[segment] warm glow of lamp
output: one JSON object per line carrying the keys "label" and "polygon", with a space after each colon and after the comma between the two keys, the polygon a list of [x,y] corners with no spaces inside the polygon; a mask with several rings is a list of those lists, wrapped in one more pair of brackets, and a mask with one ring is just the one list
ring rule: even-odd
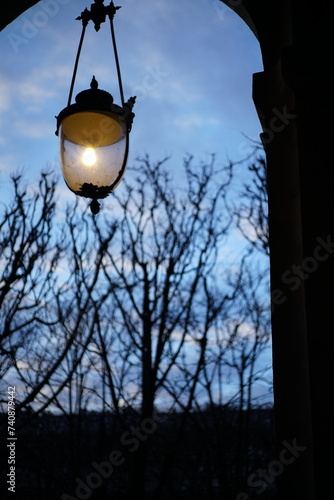
{"label": "warm glow of lamp", "polygon": [[92,147],[87,147],[84,152],[82,157],[82,161],[85,166],[92,167],[96,164],[96,153],[94,148]]}
{"label": "warm glow of lamp", "polygon": [[93,78],[90,89],[81,92],[76,96],[75,103],[62,110],[57,118],[59,129],[58,128],[61,167],[65,181],[69,188],[77,194],[95,199],[106,197],[119,184],[125,172],[128,144],[128,126],[126,112],[128,108],[121,108],[113,103],[113,98],[108,92],[98,89],[97,81]]}

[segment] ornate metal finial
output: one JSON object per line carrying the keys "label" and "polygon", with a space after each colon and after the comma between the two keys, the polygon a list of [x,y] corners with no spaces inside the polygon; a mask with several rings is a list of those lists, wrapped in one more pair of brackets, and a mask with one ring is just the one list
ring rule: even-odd
{"label": "ornate metal finial", "polygon": [[95,76],[94,74],[92,80],[90,84],[90,88],[93,90],[97,90],[98,88],[98,83],[95,77]]}
{"label": "ornate metal finial", "polygon": [[94,215],[97,215],[99,213],[100,209],[100,203],[95,199],[93,199],[89,206],[90,206],[91,213]]}
{"label": "ornate metal finial", "polygon": [[86,8],[76,20],[81,20],[83,25],[83,26],[87,26],[88,22],[92,19],[96,31],[99,31],[101,24],[105,21],[107,16],[112,20],[117,10],[121,8],[120,6],[115,6],[112,0],[108,6],[103,5],[104,0],[94,0],[95,4],[91,4],[91,9],[90,11]]}

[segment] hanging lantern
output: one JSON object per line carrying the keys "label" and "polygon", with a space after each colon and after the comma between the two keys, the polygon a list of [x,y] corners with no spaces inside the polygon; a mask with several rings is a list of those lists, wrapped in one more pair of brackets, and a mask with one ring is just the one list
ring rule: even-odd
{"label": "hanging lantern", "polygon": [[[56,133],[59,137],[60,162],[64,179],[67,185],[75,194],[92,199],[90,206],[91,210],[94,214],[99,212],[100,205],[97,200],[107,197],[119,184],[125,171],[129,147],[129,136],[134,116],[132,109],[136,97],[132,97],[125,103],[124,99],[113,25],[113,17],[119,7],[115,7],[112,1],[109,6],[104,6],[103,0],[95,0],[90,11],[86,9],[77,19],[82,21],[83,27],[74,69],[67,107],[62,110],[57,117],[57,128]],[[121,101],[121,106],[114,103],[112,95],[108,92],[98,88],[98,83],[94,75],[89,89],[80,92],[75,99],[75,103],[71,104],[73,89],[86,27],[89,21],[93,20],[96,32],[100,29],[100,24],[109,16]]]}

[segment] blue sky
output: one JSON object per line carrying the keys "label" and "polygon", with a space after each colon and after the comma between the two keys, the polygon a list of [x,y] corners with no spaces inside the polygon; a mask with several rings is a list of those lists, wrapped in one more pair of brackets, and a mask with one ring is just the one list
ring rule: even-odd
{"label": "blue sky", "polygon": [[[193,154],[196,160],[201,161],[215,153],[218,164],[225,164],[227,159],[240,160],[250,153],[251,145],[244,135],[258,141],[261,128],[252,99],[252,74],[263,70],[259,45],[252,32],[239,17],[218,0],[119,0],[115,5],[122,5],[115,18],[115,26],[125,98],[136,95],[135,118],[130,139],[129,165],[137,158],[147,154],[155,161],[171,155],[170,165],[177,184],[181,172],[182,160],[187,153]],[[74,20],[85,8],[90,6],[90,0],[44,0],[27,11],[0,33],[0,189],[1,203],[8,198],[10,174],[23,170],[29,186],[33,186],[41,171],[47,166],[60,173],[59,200],[70,201],[76,198],[61,179],[58,157],[58,140],[55,134],[56,123],[55,116],[66,106],[77,48],[81,32],[81,22]],[[88,87],[94,74],[99,83],[99,87],[112,93],[116,103],[120,103],[108,22],[96,33],[91,22],[87,30],[73,95]],[[225,262],[228,249],[224,248]]]}
{"label": "blue sky", "polygon": [[[217,162],[224,163],[226,159],[239,160],[251,149],[243,134],[258,140],[260,126],[252,99],[252,73],[263,70],[258,41],[239,17],[218,0],[120,0],[114,4],[123,6],[115,15],[115,28],[121,66],[125,99],[137,94],[136,115],[131,136],[129,164],[137,157],[147,154],[155,161],[167,155],[172,155],[171,165],[177,175],[184,156],[191,152],[199,161],[214,152],[217,156]],[[66,106],[75,57],[81,31],[81,22],[74,20],[92,2],[84,0],[44,0],[25,13],[0,33],[1,68],[0,77],[0,174],[2,198],[8,184],[8,175],[22,168],[32,181],[47,164],[59,172],[58,141],[55,135],[55,115]],[[89,86],[93,73],[99,82],[99,87],[112,93],[117,104],[119,96],[109,28],[106,22],[97,34],[90,22],[87,30],[73,96]],[[74,196],[61,181],[60,188],[66,198]]]}

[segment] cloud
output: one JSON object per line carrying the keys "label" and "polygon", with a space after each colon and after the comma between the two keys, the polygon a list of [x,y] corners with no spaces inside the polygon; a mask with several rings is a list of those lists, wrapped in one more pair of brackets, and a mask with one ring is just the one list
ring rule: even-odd
{"label": "cloud", "polygon": [[5,111],[3,110],[7,110],[10,106],[9,88],[8,87],[5,80],[3,78],[1,82],[0,80],[0,110]]}
{"label": "cloud", "polygon": [[182,115],[175,119],[175,125],[181,128],[197,127],[201,127],[207,125],[218,125],[220,124],[220,120],[206,116],[198,114],[189,114],[189,113],[183,116]]}
{"label": "cloud", "polygon": [[[259,71],[260,57],[255,39],[235,14],[215,9],[214,4],[205,0],[177,2],[166,0],[146,1],[128,0],[115,17],[115,28],[123,82],[125,99],[138,95],[134,111],[136,115],[131,138],[131,154],[140,155],[146,152],[156,159],[167,154],[183,155],[186,150],[196,155],[209,150],[225,156],[226,143],[233,159],[238,153],[241,131],[252,137],[257,135],[255,112],[251,99],[251,71]],[[18,165],[27,158],[34,162],[36,168],[57,156],[57,141],[55,137],[55,115],[66,106],[77,48],[81,31],[81,23],[74,20],[84,7],[73,1],[61,7],[54,17],[49,17],[47,26],[40,30],[14,53],[11,47],[5,30],[0,38],[2,61],[0,92],[0,111],[6,111],[6,118],[0,123],[3,141],[1,154],[16,155]],[[99,83],[99,87],[112,93],[117,104],[119,100],[117,76],[112,51],[110,32],[106,23],[97,34],[91,24],[87,29],[73,95],[88,87],[94,73]],[[9,30],[21,35],[22,19]],[[25,14],[32,22],[39,7]],[[24,145],[24,155],[20,146],[20,139]]]}
{"label": "cloud", "polygon": [[[7,175],[13,172],[17,169],[17,159],[15,155],[16,154],[12,154],[8,153],[9,154],[0,155],[0,173],[3,174]],[[3,139],[0,143],[1,147],[5,142]],[[3,182],[0,184],[3,185]]]}
{"label": "cloud", "polygon": [[54,91],[49,89],[42,84],[36,82],[34,78],[31,80],[21,81],[16,87],[17,94],[24,102],[28,103],[32,103],[35,105],[42,104],[44,100],[48,99],[54,95]]}
{"label": "cloud", "polygon": [[44,138],[52,136],[54,133],[54,128],[51,127],[50,122],[46,121],[34,121],[22,120],[14,122],[13,126],[14,132],[23,138],[26,137],[36,139]]}

